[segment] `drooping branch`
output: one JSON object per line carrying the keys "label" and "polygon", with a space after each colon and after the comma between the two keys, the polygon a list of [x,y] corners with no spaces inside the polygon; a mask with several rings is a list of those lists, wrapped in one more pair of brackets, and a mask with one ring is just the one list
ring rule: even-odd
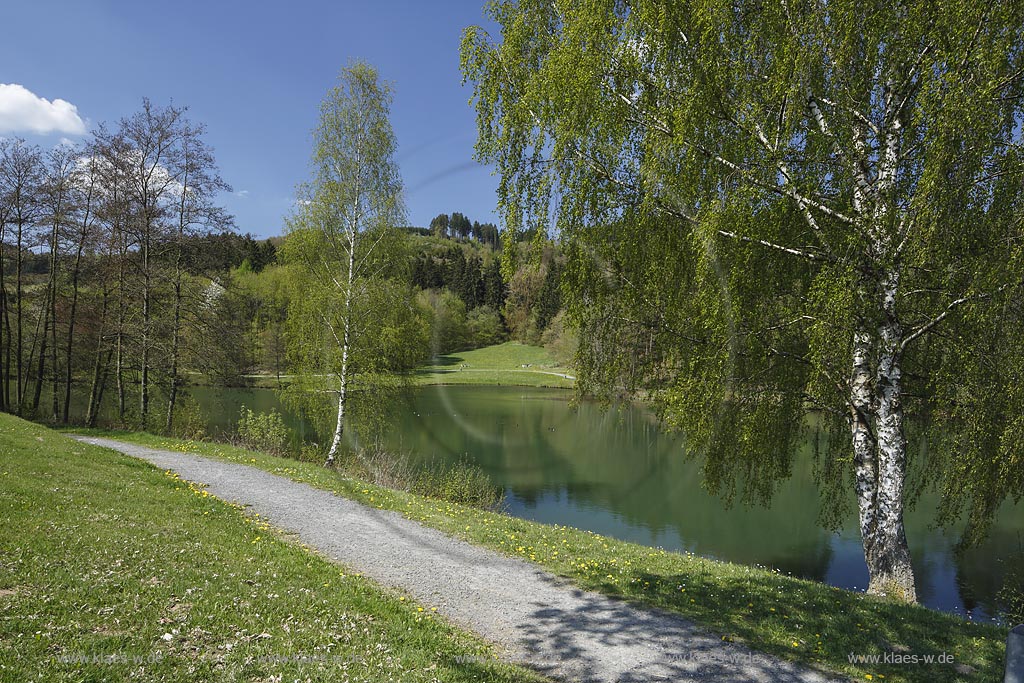
{"label": "drooping branch", "polygon": [[912,342],[931,331],[953,313],[961,306],[966,303],[987,299],[992,297],[1007,289],[1014,284],[1018,285],[1023,283],[1007,283],[992,291],[964,296],[953,301],[938,315],[926,323],[919,326],[903,339],[900,344],[901,353]]}
{"label": "drooping branch", "polygon": [[814,261],[825,262],[835,262],[835,260],[829,256],[808,251],[805,249],[799,249],[778,244],[764,240],[745,236],[726,230],[718,229],[716,234],[733,239],[756,244],[787,253]]}
{"label": "drooping branch", "polygon": [[790,183],[781,186],[765,182],[753,176],[750,169],[722,157],[716,153],[694,143],[693,148],[708,158],[738,174],[748,184],[791,199],[799,205],[813,208],[825,215],[850,225],[857,225],[856,219],[808,197],[798,191]]}
{"label": "drooping branch", "polygon": [[818,370],[825,376],[837,391],[840,398],[847,407],[862,420],[867,429],[867,433],[873,442],[876,439],[869,416],[850,399],[849,382],[844,382],[834,378],[828,369],[819,364],[812,363],[812,361],[801,355],[772,347],[767,350],[774,355],[790,359]]}

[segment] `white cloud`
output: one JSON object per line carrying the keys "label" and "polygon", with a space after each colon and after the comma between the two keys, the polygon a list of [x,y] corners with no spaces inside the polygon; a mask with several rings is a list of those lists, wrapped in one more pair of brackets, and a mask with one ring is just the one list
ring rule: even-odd
{"label": "white cloud", "polygon": [[248,198],[250,194],[250,190],[243,190],[245,189],[235,192],[235,195],[240,198],[244,199]]}
{"label": "white cloud", "polygon": [[51,101],[36,95],[21,85],[0,83],[0,133],[18,133],[22,132],[40,134],[56,132],[72,135],[80,135],[86,132],[85,124],[78,114],[76,106],[62,99],[55,99]]}

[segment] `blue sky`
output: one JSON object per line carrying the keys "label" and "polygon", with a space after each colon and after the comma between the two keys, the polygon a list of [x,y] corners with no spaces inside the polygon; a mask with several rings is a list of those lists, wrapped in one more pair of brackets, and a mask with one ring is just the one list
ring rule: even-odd
{"label": "blue sky", "polygon": [[[74,106],[87,127],[116,120],[137,110],[143,97],[189,107],[191,119],[207,125],[207,141],[214,146],[223,177],[236,190],[221,201],[236,217],[238,230],[260,236],[280,235],[284,218],[291,210],[295,185],[306,178],[311,139],[320,100],[350,58],[372,62],[397,89],[391,115],[399,145],[397,157],[405,182],[410,224],[426,225],[437,213],[459,211],[478,221],[495,221],[497,177],[472,160],[476,116],[468,103],[471,87],[461,85],[458,48],[464,26],[484,23],[483,0],[445,0],[441,2],[260,2],[179,0],[175,3],[103,0],[6,2],[4,6],[5,36],[0,42],[0,83],[17,84],[50,102],[59,98]],[[45,146],[82,136],[59,130],[45,134],[7,129],[0,135],[19,135]]]}

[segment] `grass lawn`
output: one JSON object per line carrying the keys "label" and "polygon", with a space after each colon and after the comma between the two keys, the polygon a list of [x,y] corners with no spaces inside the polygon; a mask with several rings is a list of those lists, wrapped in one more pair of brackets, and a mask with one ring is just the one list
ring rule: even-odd
{"label": "grass lawn", "polygon": [[[545,348],[527,345],[516,342],[506,342],[501,344],[467,351],[462,351],[438,357],[431,364],[415,370],[414,383],[420,385],[493,385],[568,388],[574,387],[574,377],[572,369],[560,366]],[[273,375],[246,375],[251,388],[280,388],[278,378]],[[190,372],[188,380],[190,384],[198,386],[210,386],[209,378],[197,372]],[[287,385],[291,380],[291,375],[281,375],[280,384]]]}
{"label": "grass lawn", "polygon": [[546,349],[514,342],[507,342],[502,344],[451,354],[437,358],[434,363],[416,371],[416,383],[423,385],[439,384],[482,385],[510,385],[540,387],[572,387],[574,383],[572,370],[559,366]]}
{"label": "grass lawn", "polygon": [[0,681],[42,681],[541,681],[537,674],[495,661],[490,646],[436,618],[432,611],[316,555],[295,542],[278,536],[269,525],[142,461],[78,442],[42,427],[0,413]]}
{"label": "grass lawn", "polygon": [[[1006,629],[969,622],[955,616],[919,607],[906,606],[753,567],[709,560],[689,554],[673,553],[620,541],[572,528],[540,524],[370,485],[316,465],[212,443],[180,441],[148,434],[93,432],[141,444],[196,453],[258,467],[380,508],[400,511],[407,517],[466,540],[535,563],[586,588],[674,611],[702,624],[723,639],[744,642],[755,649],[849,675],[860,680],[929,682],[1001,680]],[[851,664],[850,655],[880,656],[890,650],[905,656],[952,656],[954,664]]]}

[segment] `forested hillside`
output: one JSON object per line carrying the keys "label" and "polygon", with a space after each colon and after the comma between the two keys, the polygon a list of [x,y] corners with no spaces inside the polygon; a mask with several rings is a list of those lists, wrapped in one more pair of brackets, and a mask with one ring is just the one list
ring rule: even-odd
{"label": "forested hillside", "polygon": [[[218,202],[218,194],[229,189],[204,138],[204,126],[189,119],[185,108],[156,106],[146,100],[139,111],[110,126],[102,126],[82,145],[61,145],[49,151],[15,138],[0,143],[0,410],[58,422],[96,424],[100,421],[171,432],[182,406],[182,388],[193,382],[243,386],[262,373],[280,380],[291,371],[296,349],[289,341],[288,320],[301,265],[287,257],[287,236],[258,239],[243,233]],[[508,280],[502,276],[501,247],[497,229],[456,212],[437,216],[430,227],[395,231],[403,243],[401,275],[412,289],[423,334],[412,355],[421,363],[438,354],[512,340],[561,342],[559,280],[561,255],[550,245],[541,258],[523,258]],[[525,256],[529,246],[524,242],[511,247]]]}

